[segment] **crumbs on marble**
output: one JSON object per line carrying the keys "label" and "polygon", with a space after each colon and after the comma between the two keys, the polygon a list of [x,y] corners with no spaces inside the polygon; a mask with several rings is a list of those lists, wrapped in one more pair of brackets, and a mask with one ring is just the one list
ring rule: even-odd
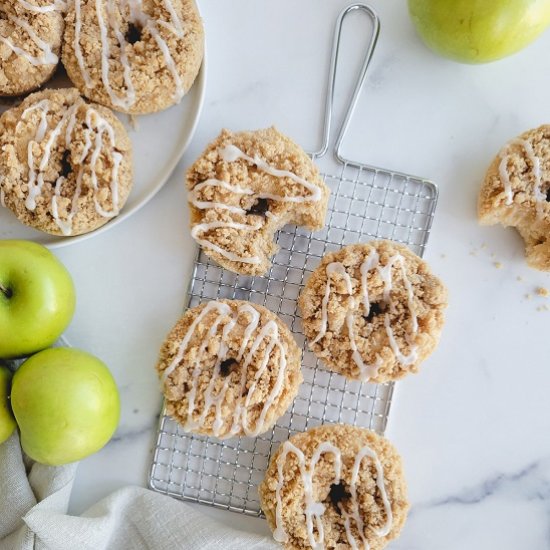
{"label": "crumbs on marble", "polygon": [[502,263],[498,261],[494,262],[494,264],[495,268],[500,269],[502,269],[504,267]]}
{"label": "crumbs on marble", "polygon": [[550,292],[547,288],[543,287],[537,287],[536,291],[537,295],[542,297],[546,297],[550,296]]}
{"label": "crumbs on marble", "polygon": [[538,312],[548,311],[550,310],[547,305],[541,305],[536,308]]}

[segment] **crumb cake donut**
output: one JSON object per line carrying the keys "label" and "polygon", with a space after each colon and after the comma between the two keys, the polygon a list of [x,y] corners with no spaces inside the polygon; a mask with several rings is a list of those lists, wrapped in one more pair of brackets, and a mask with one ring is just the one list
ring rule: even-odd
{"label": "crumb cake donut", "polygon": [[200,69],[204,52],[204,36],[202,22],[194,0],[97,0],[93,1],[73,0],[67,14],[62,59],[70,79],[83,95],[94,101],[116,110],[132,114],[143,114],[156,112],[177,104],[191,87]]}
{"label": "crumb cake donut", "polygon": [[107,108],[84,102],[77,90],[73,89],[47,90],[30,95],[18,106],[6,111],[0,118],[0,197],[3,205],[10,209],[25,224],[50,234],[68,236],[89,232],[103,225],[120,212],[130,192],[132,184],[132,156],[130,140],[120,121]]}
{"label": "crumb cake donut", "polygon": [[204,303],[187,311],[170,333],[162,346],[157,369],[163,385],[168,413],[182,425],[186,431],[222,438],[241,435],[256,436],[271,428],[292,402],[302,381],[301,366],[301,353],[288,328],[271,312],[262,306],[238,300],[219,300]]}
{"label": "crumb cake donut", "polygon": [[446,289],[439,279],[433,275],[425,262],[405,247],[389,241],[381,240],[346,246],[339,251],[327,254],[309,278],[298,300],[303,322],[303,329],[312,350],[330,369],[349,378],[380,383],[401,378],[411,372],[417,372],[418,366],[436,347],[444,321],[444,310],[447,304]]}
{"label": "crumb cake donut", "polygon": [[207,254],[224,267],[234,272],[249,275],[260,275],[268,272],[271,256],[279,249],[274,242],[274,233],[288,223],[294,223],[317,231],[323,227],[330,192],[312,161],[300,147],[272,127],[262,130],[235,133],[225,130],[206,149],[202,155],[190,168],[187,173],[192,235]]}
{"label": "crumb cake donut", "polygon": [[499,224],[516,228],[525,242],[527,261],[531,267],[545,271],[550,271],[550,125],[545,125],[524,133],[504,146],[490,166],[483,182],[479,196],[478,211],[479,220],[482,225],[492,225]]}
{"label": "crumb cake donut", "polygon": [[63,12],[66,7],[65,3],[58,0],[5,0],[0,3],[0,96],[14,96],[24,94],[37,89],[52,76],[58,65],[64,26]]}
{"label": "crumb cake donut", "polygon": [[264,479],[259,488],[261,506],[275,539],[288,550],[317,549],[342,549],[346,548],[380,550],[399,534],[405,522],[409,507],[406,484],[400,456],[386,439],[367,429],[343,424],[334,424],[317,427],[295,435],[281,445],[272,457]]}

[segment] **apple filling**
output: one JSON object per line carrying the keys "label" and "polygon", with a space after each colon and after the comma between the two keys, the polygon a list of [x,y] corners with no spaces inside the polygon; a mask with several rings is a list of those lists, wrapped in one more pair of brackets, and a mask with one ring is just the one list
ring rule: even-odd
{"label": "apple filling", "polygon": [[340,483],[331,485],[328,497],[340,515],[341,513],[340,503],[347,500],[351,497],[350,493],[346,490],[345,486],[341,481]]}
{"label": "apple filling", "polygon": [[259,216],[266,217],[266,214],[269,210],[269,204],[267,199],[263,198],[258,198],[250,208],[246,212],[247,215],[255,215]]}
{"label": "apple filling", "polygon": [[372,322],[373,318],[385,312],[387,308],[387,304],[384,302],[372,302],[369,307],[369,311],[368,315],[362,317],[368,322]]}
{"label": "apple filling", "polygon": [[140,25],[133,22],[130,22],[127,30],[125,35],[125,39],[127,43],[132,45],[142,40],[142,28]]}
{"label": "apple filling", "polygon": [[221,362],[220,367],[220,373],[223,377],[227,377],[238,369],[238,364],[236,360],[232,358],[228,358]]}

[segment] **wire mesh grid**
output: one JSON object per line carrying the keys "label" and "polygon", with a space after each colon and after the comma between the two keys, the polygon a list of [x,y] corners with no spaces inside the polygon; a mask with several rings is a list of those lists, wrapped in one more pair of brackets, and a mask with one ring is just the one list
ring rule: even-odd
{"label": "wire mesh grid", "polygon": [[325,369],[307,347],[297,306],[297,297],[308,276],[316,267],[325,253],[339,249],[345,245],[380,238],[390,239],[408,246],[417,254],[422,255],[428,239],[437,200],[437,187],[430,181],[377,168],[347,162],[342,165],[338,176],[324,174],[324,178],[331,191],[326,228],[314,233],[295,226],[286,226],[278,232],[277,241],[280,247],[267,276],[253,277],[234,274],[220,267],[199,250],[189,290],[189,308],[205,301],[222,298],[240,299],[263,305],[275,313],[288,325],[303,353],[302,368],[304,381],[292,406],[270,431],[256,438],[238,437],[226,440],[191,435],[163,412],[150,475],[150,487],[156,491],[179,498],[256,516],[262,515],[257,490],[268,464],[271,453],[293,434],[327,422],[340,422],[358,425],[383,433],[386,426],[393,390],[393,383],[379,385],[350,381]]}

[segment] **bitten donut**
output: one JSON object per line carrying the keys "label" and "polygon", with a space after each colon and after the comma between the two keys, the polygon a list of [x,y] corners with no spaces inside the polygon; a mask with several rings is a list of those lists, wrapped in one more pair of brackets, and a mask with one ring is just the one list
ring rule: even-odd
{"label": "bitten donut", "polygon": [[301,353],[288,328],[272,313],[262,306],[238,300],[220,300],[204,303],[187,311],[170,333],[162,346],[157,369],[163,385],[168,413],[182,425],[186,431],[223,438],[242,435],[256,436],[271,428],[292,402],[302,381],[301,366]]}
{"label": "bitten donut", "polygon": [[201,66],[204,50],[204,33],[201,19],[194,0],[101,0],[86,2],[82,0],[73,0],[67,14],[62,57],[68,76],[83,95],[94,101],[118,111],[134,114],[153,113],[177,104],[191,87]]}
{"label": "bitten donut", "polygon": [[272,457],[264,479],[259,488],[261,506],[275,539],[288,550],[356,548],[380,550],[399,534],[406,520],[409,506],[401,460],[395,449],[386,439],[367,429],[341,424],[320,426],[295,435],[281,445]]}
{"label": "bitten donut", "polygon": [[479,222],[483,225],[492,225],[499,224],[516,228],[525,242],[527,261],[531,267],[545,271],[550,271],[550,125],[545,125],[536,129],[528,131],[506,144],[493,161],[489,168],[479,194],[478,209]]}
{"label": "bitten donut", "polygon": [[0,118],[0,196],[2,204],[14,212],[21,222],[34,228],[55,235],[70,236],[89,232],[103,225],[118,214],[126,201],[132,186],[132,152],[128,135],[119,120],[106,108],[85,102],[75,88],[58,90],[47,90],[30,95],[19,106],[6,111]]}
{"label": "bitten donut", "polygon": [[289,222],[316,230],[323,228],[330,192],[312,161],[301,148],[274,128],[262,130],[234,133],[224,129],[217,139],[208,146],[202,155],[187,171],[187,183],[191,216],[191,234],[207,254],[228,270],[247,275],[260,275],[268,272],[271,256],[279,249],[274,242],[274,233]]}
{"label": "bitten donut", "polygon": [[417,372],[418,366],[434,349],[438,341],[444,321],[444,310],[447,304],[447,292],[440,280],[431,273],[427,264],[404,246],[382,240],[346,246],[339,251],[327,254],[309,278],[298,300],[303,322],[303,329],[312,350],[330,369],[352,379],[382,382],[399,379],[411,372]]}
{"label": "bitten donut", "polygon": [[65,2],[57,0],[5,0],[0,3],[0,96],[14,96],[24,94],[37,89],[52,76],[58,65],[64,26],[63,12],[66,7]]}

